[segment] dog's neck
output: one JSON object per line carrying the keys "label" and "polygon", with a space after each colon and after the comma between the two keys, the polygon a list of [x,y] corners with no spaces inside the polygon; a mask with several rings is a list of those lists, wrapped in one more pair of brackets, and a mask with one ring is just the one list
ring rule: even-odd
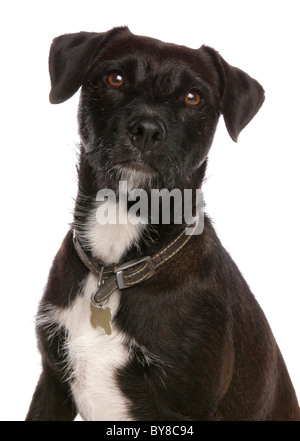
{"label": "dog's neck", "polygon": [[[187,226],[183,218],[181,223],[165,224],[159,221],[156,225],[139,222],[140,218],[127,211],[129,206],[124,207],[117,198],[115,203],[106,202],[107,215],[112,214],[117,216],[113,219],[106,219],[110,222],[104,223],[99,222],[99,209],[102,203],[97,200],[98,191],[107,188],[117,190],[119,183],[111,173],[96,177],[82,149],[78,170],[79,188],[75,206],[73,227],[84,249],[91,252],[93,256],[99,258],[107,264],[118,263],[145,255],[150,255],[155,252],[165,243],[175,236]],[[201,186],[205,173],[206,161],[195,174],[193,184],[196,188]],[[127,177],[126,181],[129,189],[142,181],[141,176],[132,174],[127,176],[122,174],[122,180]]]}

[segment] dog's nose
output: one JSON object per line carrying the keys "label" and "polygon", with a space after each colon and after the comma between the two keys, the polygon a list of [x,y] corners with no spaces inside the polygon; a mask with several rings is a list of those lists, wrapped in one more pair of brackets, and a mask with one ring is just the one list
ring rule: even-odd
{"label": "dog's nose", "polygon": [[166,131],[164,125],[159,121],[155,119],[151,118],[142,118],[133,121],[128,125],[128,129],[132,137],[132,141],[133,145],[143,151],[154,149],[160,143],[166,138]]}

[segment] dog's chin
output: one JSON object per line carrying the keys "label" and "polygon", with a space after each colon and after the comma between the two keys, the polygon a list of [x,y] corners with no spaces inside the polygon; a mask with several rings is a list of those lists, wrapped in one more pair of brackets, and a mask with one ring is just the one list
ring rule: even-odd
{"label": "dog's chin", "polygon": [[130,161],[126,162],[119,163],[112,167],[112,170],[118,171],[121,181],[126,181],[129,189],[137,188],[141,188],[148,187],[158,176],[158,171],[148,163],[140,161]]}
{"label": "dog's chin", "polygon": [[117,165],[122,169],[124,169],[135,172],[143,173],[147,175],[156,176],[158,173],[156,169],[148,163],[140,161],[133,161],[129,162],[125,162]]}

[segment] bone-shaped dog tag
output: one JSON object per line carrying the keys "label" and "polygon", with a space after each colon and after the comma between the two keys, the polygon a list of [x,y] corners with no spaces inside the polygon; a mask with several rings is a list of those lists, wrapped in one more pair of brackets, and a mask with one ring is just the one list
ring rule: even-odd
{"label": "bone-shaped dog tag", "polygon": [[93,328],[101,327],[105,330],[106,334],[111,335],[111,324],[110,326],[111,318],[111,313],[110,308],[98,308],[96,307],[91,303],[90,307],[91,311],[90,321]]}

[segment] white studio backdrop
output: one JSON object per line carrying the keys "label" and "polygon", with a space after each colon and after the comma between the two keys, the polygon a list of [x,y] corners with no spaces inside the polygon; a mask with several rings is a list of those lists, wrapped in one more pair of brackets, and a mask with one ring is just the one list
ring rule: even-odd
{"label": "white studio backdrop", "polygon": [[40,357],[36,347],[34,321],[38,303],[46,283],[50,265],[72,219],[73,200],[76,195],[77,126],[76,121],[78,94],[62,105],[50,105],[48,98],[50,87],[48,72],[48,52],[52,39],[60,34],[81,31],[105,31],[115,26],[128,25],[132,32],[195,48],[205,44],[212,46],[231,64],[243,69],[262,84],[266,92],[266,100],[261,110],[240,136],[238,145],[231,140],[221,118],[210,156],[204,195],[208,212],[224,245],[238,265],[264,311],[283,354],[299,399],[300,397],[300,356],[299,339],[300,277],[299,252],[300,248],[299,169],[300,156],[299,113],[300,91],[299,40],[299,1],[291,0],[222,0],[174,2],[170,0],[132,1],[45,1],[15,1],[1,3],[1,175],[1,297],[0,320],[1,331],[0,420],[24,420],[40,371]]}

